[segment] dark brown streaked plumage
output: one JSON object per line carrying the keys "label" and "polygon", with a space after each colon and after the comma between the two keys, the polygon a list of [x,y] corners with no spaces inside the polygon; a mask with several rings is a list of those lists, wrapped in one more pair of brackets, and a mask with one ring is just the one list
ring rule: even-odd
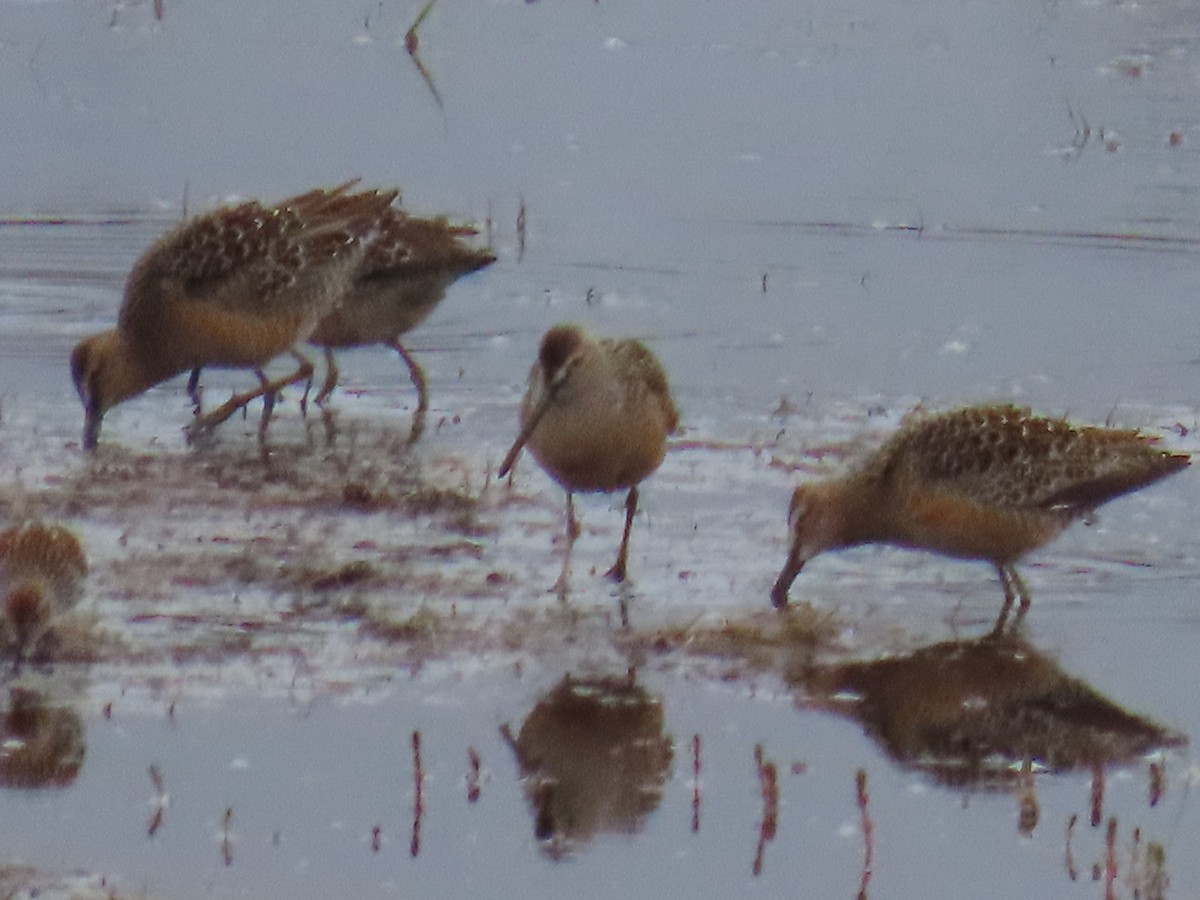
{"label": "dark brown streaked plumage", "polygon": [[[210,429],[258,396],[270,397],[283,386],[310,378],[313,366],[295,349],[340,300],[363,253],[363,241],[396,196],[396,191],[350,193],[353,181],[334,188],[312,190],[267,208],[254,200],[194,217],[159,239],[135,264],[127,281],[116,328],[83,339],[71,354],[72,375],[85,410],[84,448],[95,448],[103,416],[110,408],[179,373],[207,366],[250,368],[258,373],[261,387],[238,395],[193,423],[191,434]],[[273,357],[291,352],[300,366],[294,374],[269,382],[261,370]]]}
{"label": "dark brown streaked plumage", "polygon": [[1108,501],[1188,467],[1190,456],[1157,448],[1156,439],[1136,431],[1074,425],[1061,420],[1033,416],[1029,410],[1010,406],[976,406],[930,415],[914,415],[860,467],[844,476],[795,488],[789,511],[790,550],[770,597],[777,608],[787,606],[789,586],[807,561],[823,551],[870,543],[886,543],[938,552],[954,557],[989,561],[997,568],[1006,598],[996,629],[1001,631],[1015,596],[1023,614],[1031,598],[1014,565],[1022,556],[1056,538],[1068,525]]}

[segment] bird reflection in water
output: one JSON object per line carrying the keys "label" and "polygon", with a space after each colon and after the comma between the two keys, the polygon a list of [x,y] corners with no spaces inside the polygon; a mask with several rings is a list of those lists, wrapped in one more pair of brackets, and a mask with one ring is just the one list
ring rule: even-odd
{"label": "bird reflection in water", "polygon": [[632,833],[640,830],[646,817],[659,805],[673,755],[672,740],[664,731],[664,712],[660,701],[635,683],[630,677],[577,679],[567,676],[535,705],[514,738],[507,724],[500,729],[515,754],[534,821],[534,832],[548,856],[559,859],[601,832]]}
{"label": "bird reflection in water", "polygon": [[64,787],[76,782],[85,753],[84,730],[79,714],[72,706],[49,702],[43,694],[26,688],[11,687],[6,706],[0,709],[0,787],[22,789]]}
{"label": "bird reflection in water", "polygon": [[[948,786],[1016,791],[1021,804],[1029,806],[1033,772],[1095,771],[1107,766],[1133,763],[1156,751],[1185,743],[1187,738],[1125,710],[1083,682],[1064,673],[1055,662],[1015,635],[971,641],[949,641],[927,646],[905,656],[809,668],[794,679],[812,705],[855,718],[895,761]],[[1022,809],[1022,828],[1032,829],[1029,809]]]}

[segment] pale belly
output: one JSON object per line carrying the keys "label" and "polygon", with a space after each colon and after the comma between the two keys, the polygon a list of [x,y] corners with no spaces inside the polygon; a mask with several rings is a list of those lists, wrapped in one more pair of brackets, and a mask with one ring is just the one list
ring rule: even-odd
{"label": "pale belly", "polygon": [[528,448],[547,474],[567,490],[583,492],[610,492],[633,487],[658,468],[664,458],[666,446],[666,429],[661,416],[653,409],[636,416],[590,416],[565,415],[552,409],[544,416],[528,442]]}

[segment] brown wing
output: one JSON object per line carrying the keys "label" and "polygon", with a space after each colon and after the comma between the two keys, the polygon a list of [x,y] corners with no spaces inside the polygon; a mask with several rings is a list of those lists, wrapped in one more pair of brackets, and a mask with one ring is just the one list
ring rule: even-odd
{"label": "brown wing", "polygon": [[355,267],[352,282],[337,308],[323,317],[309,340],[319,346],[340,347],[395,340],[421,323],[443,298],[448,287],[461,276],[490,264],[496,257],[489,251],[476,249],[461,239],[477,233],[470,226],[449,225],[444,219],[426,219],[410,216],[396,207],[388,207],[363,240],[363,256]]}
{"label": "brown wing", "polygon": [[477,230],[468,225],[452,225],[444,217],[426,218],[411,216],[396,207],[389,207],[367,239],[364,255],[355,278],[360,281],[418,278],[433,274],[444,276],[446,285],[461,276],[491,264],[497,257],[489,250],[476,249],[462,239],[477,236]]}
{"label": "brown wing", "polygon": [[669,433],[678,430],[679,414],[673,400],[665,371],[654,353],[640,341],[632,339],[602,339],[599,343],[609,345],[616,367],[627,376],[624,380],[627,390],[636,394],[639,398],[644,393],[654,398],[662,410]]}
{"label": "brown wing", "polygon": [[322,277],[326,263],[360,252],[360,242],[396,196],[396,191],[347,193],[350,183],[328,190],[309,191],[269,208],[253,200],[190,219],[164,236],[139,259],[129,277],[118,327],[154,339],[160,305],[166,301],[205,303],[217,309],[236,309],[244,312],[267,313],[286,300],[296,285]]}
{"label": "brown wing", "polygon": [[904,477],[947,490],[976,503],[1013,508],[1059,509],[1071,513],[1085,512],[1115,497],[1141,487],[1187,466],[1188,457],[1157,449],[1154,439],[1134,431],[1074,426],[1064,421],[1033,416],[1028,410],[1010,406],[968,408],[917,419],[903,429],[881,449],[879,465],[893,477]]}
{"label": "brown wing", "polygon": [[39,522],[31,522],[23,525],[11,527],[0,533],[0,582],[8,582],[9,588],[15,583],[27,579],[43,585],[52,592],[47,599],[60,608],[76,603],[82,594],[82,580],[87,574],[87,563],[81,546],[73,534],[59,526],[46,526]]}
{"label": "brown wing", "polygon": [[1157,439],[1134,431],[1118,431],[1096,428],[1082,429],[1082,439],[1074,454],[1072,462],[1078,475],[1073,478],[1065,478],[1060,486],[1050,488],[1042,501],[1045,506],[1085,511],[1092,509],[1109,500],[1138,489],[1190,466],[1190,455],[1170,452],[1156,447]]}

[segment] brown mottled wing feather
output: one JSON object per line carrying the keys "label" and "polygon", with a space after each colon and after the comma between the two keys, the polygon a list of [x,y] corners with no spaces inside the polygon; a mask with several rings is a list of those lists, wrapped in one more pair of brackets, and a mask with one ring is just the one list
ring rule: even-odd
{"label": "brown mottled wing feather", "polygon": [[[355,178],[342,183],[331,188],[317,188],[289,198],[281,202],[279,206],[292,208],[302,215],[309,215],[325,206],[334,198],[342,198],[350,196],[349,190],[358,184],[361,179]],[[399,201],[399,192],[395,191],[395,202]]]}
{"label": "brown mottled wing feather", "polygon": [[74,604],[82,595],[82,580],[87,574],[88,568],[81,546],[73,534],[59,526],[47,526],[37,522],[6,528],[0,535],[0,586],[9,587],[23,580],[30,580],[43,585],[51,592],[46,596],[53,605],[61,609]]}
{"label": "brown mottled wing feather", "polygon": [[679,414],[672,397],[665,371],[652,351],[639,341],[632,339],[601,339],[600,344],[610,347],[618,368],[636,376],[625,380],[629,391],[644,391],[657,400],[666,420],[668,432],[674,432],[678,427]]}
{"label": "brown mottled wing feather", "polygon": [[268,312],[303,273],[320,269],[313,264],[353,250],[356,240],[365,235],[394,198],[395,192],[346,193],[349,184],[332,189],[311,191],[270,207],[251,201],[193,218],[162,237],[135,265],[126,288],[125,300],[119,316],[119,327],[155,340],[156,310],[147,307],[164,295],[161,289],[147,289],[146,281],[175,286],[170,295],[178,300],[201,302],[217,308],[238,309],[247,312]]}
{"label": "brown mottled wing feather", "polygon": [[925,485],[940,487],[980,504],[1013,508],[1057,509],[1080,514],[1120,495],[1153,482],[1186,466],[1189,458],[1155,448],[1154,440],[1135,431],[1073,426],[1064,421],[1033,416],[1028,410],[1010,406],[969,408],[921,418],[903,427],[880,452],[880,473],[896,477],[911,477]]}
{"label": "brown mottled wing feather", "polygon": [[[1132,431],[1110,431],[1102,429],[1085,429],[1086,433],[1091,436],[1090,447],[1093,470],[1090,476],[1066,482],[1057,490],[1052,490],[1043,499],[1044,506],[1087,511],[1109,500],[1135,490],[1175,473],[1190,465],[1190,456],[1158,449],[1155,438]],[[1086,466],[1088,453],[1081,448],[1082,463]]]}
{"label": "brown mottled wing feather", "polygon": [[359,281],[404,279],[436,274],[444,276],[446,283],[491,264],[497,258],[490,251],[476,249],[459,239],[476,236],[477,231],[469,225],[450,225],[445,218],[423,218],[410,216],[398,208],[390,207],[367,239],[364,255],[355,278]]}
{"label": "brown mottled wing feather", "polygon": [[475,230],[469,226],[451,225],[444,220],[413,217],[391,206],[380,217],[363,240],[363,252],[354,269],[352,281],[339,306],[323,317],[309,340],[319,346],[340,347],[397,340],[399,336],[420,324],[444,297],[447,288],[460,277],[495,262],[495,256],[489,251],[475,249],[461,239],[475,235]]}

